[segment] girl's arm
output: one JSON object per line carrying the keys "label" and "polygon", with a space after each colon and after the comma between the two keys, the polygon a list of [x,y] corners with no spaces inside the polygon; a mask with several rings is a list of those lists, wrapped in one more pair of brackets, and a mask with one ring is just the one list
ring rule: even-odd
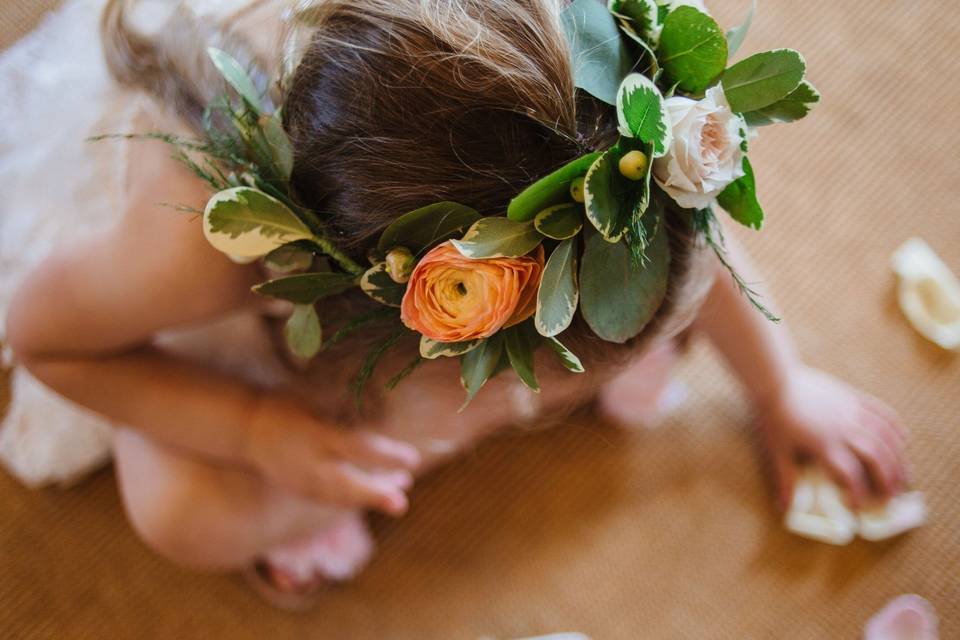
{"label": "girl's arm", "polygon": [[162,146],[144,143],[135,147],[130,166],[157,168],[152,172],[138,171],[129,186],[130,209],[113,230],[57,251],[22,283],[12,303],[6,333],[19,361],[43,382],[64,396],[112,420],[199,457],[255,469],[278,484],[320,499],[401,511],[405,500],[394,484],[362,467],[412,468],[419,457],[413,447],[373,434],[345,431],[321,422],[293,401],[263,393],[236,380],[169,356],[152,347],[152,337],[160,330],[215,318],[253,303],[250,288],[258,276],[254,268],[237,266],[206,244],[197,218],[154,203],[173,202],[201,208],[209,194],[203,185],[170,159]]}
{"label": "girl's arm", "polygon": [[[907,481],[904,458],[904,436],[896,414],[882,402],[802,363],[789,332],[783,324],[772,323],[756,310],[740,292],[727,272],[722,268],[697,322],[728,362],[742,382],[758,413],[760,432],[768,446],[779,487],[779,502],[784,509],[791,499],[798,458],[813,458],[823,465],[848,492],[852,504],[858,507],[873,497],[886,499],[903,489]],[[757,282],[759,278],[739,245],[729,240],[730,261],[747,282]]]}

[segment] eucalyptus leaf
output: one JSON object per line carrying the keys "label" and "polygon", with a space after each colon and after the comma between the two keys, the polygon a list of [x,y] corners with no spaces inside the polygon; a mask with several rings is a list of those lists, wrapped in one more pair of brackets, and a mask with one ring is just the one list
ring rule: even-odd
{"label": "eucalyptus leaf", "polygon": [[743,22],[738,26],[728,31],[726,35],[728,46],[728,56],[732,58],[742,45],[748,33],[757,9],[757,0],[751,0],[751,6]]}
{"label": "eucalyptus leaf", "polygon": [[471,227],[461,240],[452,240],[453,244],[464,257],[475,259],[481,259],[524,256],[541,244],[543,237],[536,229],[533,222],[518,222],[502,217],[487,217],[479,220]]}
{"label": "eucalyptus leaf", "polygon": [[275,169],[278,175],[284,182],[289,181],[293,167],[293,148],[288,136],[284,130],[281,121],[277,116],[269,115],[263,115],[258,121],[263,137],[267,145],[272,165]]}
{"label": "eucalyptus leaf", "polygon": [[574,237],[560,243],[551,254],[545,266],[538,292],[535,320],[536,329],[542,336],[554,337],[569,327],[575,314],[579,299],[579,292],[577,280],[577,242]]}
{"label": "eucalyptus leaf", "polygon": [[420,354],[422,358],[430,360],[436,359],[442,357],[457,357],[465,354],[480,346],[483,340],[474,340],[459,342],[439,342],[421,335],[420,346]]}
{"label": "eucalyptus leaf", "polygon": [[748,158],[744,157],[743,162],[744,176],[731,184],[718,195],[717,200],[718,204],[728,212],[734,220],[748,227],[758,230],[763,226],[764,212],[757,199],[754,173]]}
{"label": "eucalyptus leaf", "polygon": [[574,74],[575,85],[599,99],[612,105],[616,103],[616,93],[622,80],[631,70],[634,63],[621,37],[616,18],[598,0],[575,0],[561,12],[561,24],[567,40]]}
{"label": "eucalyptus leaf", "polygon": [[611,148],[604,152],[595,162],[588,173],[584,184],[585,208],[587,218],[608,242],[618,242],[626,232],[633,206],[630,195],[636,185],[621,175],[618,165],[620,156],[618,148]]}
{"label": "eucalyptus leaf", "polygon": [[314,258],[313,252],[301,246],[297,243],[289,243],[271,251],[264,259],[264,265],[272,272],[285,275],[300,271],[306,271],[312,266]]}
{"label": "eucalyptus leaf", "polygon": [[322,342],[322,334],[320,321],[313,304],[299,304],[294,307],[293,313],[287,321],[284,328],[284,337],[292,353],[296,356],[303,359],[309,359],[313,357],[319,352]]}
{"label": "eucalyptus leaf", "polygon": [[461,359],[461,382],[467,393],[467,397],[460,411],[466,408],[469,403],[486,383],[494,374],[500,361],[503,350],[503,336],[499,333],[482,342],[478,347],[465,354]]}
{"label": "eucalyptus leaf", "polygon": [[639,334],[654,316],[666,294],[670,260],[669,244],[665,227],[651,220],[647,223],[659,228],[652,235],[646,254],[649,260],[642,268],[636,268],[629,249],[624,242],[608,243],[599,235],[594,235],[587,240],[580,271],[581,295],[580,309],[585,320],[596,335],[607,342],[623,343]]}
{"label": "eucalyptus leaf", "polygon": [[690,6],[680,6],[670,12],[665,19],[659,42],[659,60],[668,77],[684,91],[695,94],[703,93],[723,73],[728,58],[727,41],[723,32],[713,18]]}
{"label": "eucalyptus leaf", "polygon": [[581,204],[569,203],[547,208],[538,214],[534,220],[534,227],[544,236],[557,240],[564,240],[574,237],[581,231],[583,224]]}
{"label": "eucalyptus leaf", "polygon": [[208,47],[207,52],[214,65],[225,79],[257,114],[261,114],[264,110],[260,94],[247,72],[236,59],[224,51],[214,47]]}
{"label": "eucalyptus leaf", "polygon": [[204,233],[208,241],[218,250],[229,255],[244,258],[260,258],[279,246],[298,240],[312,238],[312,232],[286,204],[261,191],[250,187],[236,187],[215,193],[208,202],[204,212]]}
{"label": "eucalyptus leaf", "polygon": [[354,276],[338,273],[325,272],[321,273],[308,273],[282,277],[254,286],[251,290],[260,295],[289,301],[296,304],[305,305],[313,304],[323,298],[338,294],[356,286],[356,280]]}
{"label": "eucalyptus leaf", "polygon": [[360,280],[360,288],[371,298],[382,304],[393,307],[400,307],[407,288],[407,283],[396,283],[388,273],[386,262],[379,262],[364,273]]}
{"label": "eucalyptus leaf", "polygon": [[544,340],[552,350],[557,354],[565,368],[574,373],[584,373],[585,369],[580,359],[566,347],[555,337],[549,337]]}
{"label": "eucalyptus leaf", "polygon": [[755,54],[739,62],[725,71],[722,80],[723,91],[733,112],[742,113],[763,109],[787,97],[798,87],[805,73],[805,61],[797,51],[788,48]]}
{"label": "eucalyptus leaf", "polygon": [[472,208],[453,202],[438,202],[400,216],[384,230],[378,243],[378,250],[384,254],[395,247],[403,246],[416,255],[438,243],[461,235],[482,217]]}
{"label": "eucalyptus leaf", "polygon": [[535,373],[535,351],[540,343],[540,337],[527,321],[519,325],[514,326],[504,331],[504,340],[506,351],[510,364],[526,387],[536,392],[540,392],[540,386]]}
{"label": "eucalyptus leaf", "polygon": [[618,92],[617,103],[618,120],[622,134],[653,145],[655,158],[665,155],[669,149],[672,138],[672,128],[671,119],[662,95],[653,81],[641,74],[630,74],[624,80]]}
{"label": "eucalyptus leaf", "polygon": [[530,220],[547,207],[569,201],[569,185],[574,179],[585,176],[591,166],[600,155],[600,152],[593,152],[578,158],[535,182],[514,198],[508,206],[507,217],[512,220],[521,222]]}
{"label": "eucalyptus leaf", "polygon": [[797,88],[786,97],[776,103],[755,111],[751,111],[743,114],[744,119],[748,125],[753,127],[792,122],[801,119],[807,115],[815,104],[819,102],[821,98],[820,94],[810,82],[803,80]]}

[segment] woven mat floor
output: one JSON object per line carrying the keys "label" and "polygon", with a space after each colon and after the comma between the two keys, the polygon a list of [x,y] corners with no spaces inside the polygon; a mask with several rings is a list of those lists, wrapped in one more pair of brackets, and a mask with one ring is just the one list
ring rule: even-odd
{"label": "woven mat floor", "polygon": [[[748,409],[734,382],[705,345],[696,347],[681,371],[691,398],[663,427],[626,433],[582,416],[559,430],[498,439],[422,482],[414,494],[412,512],[400,522],[376,522],[381,553],[353,585],[330,592],[315,611],[301,616],[273,611],[234,576],[200,575],[175,568],[149,554],[126,525],[109,469],[71,490],[29,491],[0,475],[0,638],[309,638],[446,639],[507,638],[559,630],[579,630],[597,639],[698,638],[854,639],[868,617],[894,595],[913,591],[931,599],[942,617],[942,638],[960,638],[960,357],[939,351],[913,334],[896,309],[888,256],[907,237],[921,235],[960,272],[960,129],[957,125],[960,17],[949,0],[918,2],[862,0],[811,3],[765,0],[745,49],[792,46],[806,53],[812,79],[826,97],[814,115],[798,125],[764,130],[752,153],[770,223],[758,237],[743,234],[782,305],[807,359],[888,400],[900,410],[912,431],[910,447],[918,488],[926,493],[932,513],[929,526],[894,541],[835,548],[790,536],[777,522],[750,436]],[[43,3],[5,2],[0,7],[1,46],[29,26]],[[747,2],[713,1],[723,24],[734,25]]]}

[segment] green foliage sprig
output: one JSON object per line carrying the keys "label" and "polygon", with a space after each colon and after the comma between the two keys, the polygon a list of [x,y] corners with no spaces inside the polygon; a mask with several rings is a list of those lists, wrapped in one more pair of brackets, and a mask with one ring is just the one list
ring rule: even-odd
{"label": "green foliage sprig", "polygon": [[[749,302],[773,322],[778,321],[729,262],[719,224],[711,207],[684,211],[654,177],[654,164],[668,161],[674,145],[671,98],[701,99],[722,91],[724,101],[740,120],[743,158],[738,177],[715,198],[737,223],[759,230],[765,221],[747,148],[748,129],[803,118],[821,97],[805,77],[806,61],[789,48],[758,53],[730,65],[729,60],[744,43],[757,6],[754,0],[742,24],[724,33],[711,15],[695,7],[650,0],[575,0],[560,14],[577,88],[616,109],[619,137],[608,149],[591,149],[530,185],[511,200],[505,216],[483,217],[472,207],[454,202],[437,202],[400,216],[384,230],[370,254],[370,266],[360,266],[326,234],[322,218],[292,198],[293,151],[279,115],[239,63],[221,50],[210,48],[209,56],[233,91],[209,105],[203,119],[204,139],[199,141],[158,133],[144,135],[173,146],[177,158],[216,191],[204,210],[204,232],[213,245],[239,262],[261,259],[279,276],[254,288],[256,293],[293,302],[296,308],[284,331],[293,352],[305,359],[377,324],[390,327],[386,337],[372,345],[350,387],[358,404],[378,364],[409,330],[400,320],[410,277],[421,257],[446,241],[467,259],[481,261],[547,254],[532,317],[484,338],[445,343],[420,336],[420,354],[385,384],[391,390],[428,359],[458,358],[468,403],[497,373],[510,368],[533,393],[540,390],[534,355],[544,345],[569,372],[583,373],[583,363],[559,340],[579,312],[598,338],[623,344],[640,334],[658,312],[666,293],[671,259],[666,214],[686,215]],[[384,307],[348,320],[325,342],[315,304],[324,298],[357,288]]]}

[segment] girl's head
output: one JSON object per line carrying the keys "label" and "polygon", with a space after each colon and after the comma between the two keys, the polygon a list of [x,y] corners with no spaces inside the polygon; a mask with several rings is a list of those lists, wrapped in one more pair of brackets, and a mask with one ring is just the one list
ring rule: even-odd
{"label": "girl's head", "polygon": [[[283,120],[296,152],[292,182],[303,204],[320,213],[345,246],[362,258],[385,226],[403,213],[440,200],[461,202],[487,215],[502,214],[511,198],[539,177],[591,149],[609,145],[617,138],[615,109],[575,90],[567,44],[560,25],[561,0],[317,0],[299,14],[310,26],[306,38],[300,26],[287,33],[287,42],[301,40],[296,64],[282,81]],[[125,0],[111,0],[104,15],[105,47],[116,77],[151,88],[196,123],[203,106],[224,87],[202,58],[211,39],[249,61],[238,49],[239,38],[205,26],[183,10],[175,14],[176,29],[164,29],[155,41],[133,34],[123,22]],[[701,252],[694,250],[694,234],[685,222],[672,218],[670,226],[673,255],[668,299],[645,334],[647,338],[675,333],[689,323],[711,278]],[[588,332],[575,325],[575,330],[589,340]]]}

